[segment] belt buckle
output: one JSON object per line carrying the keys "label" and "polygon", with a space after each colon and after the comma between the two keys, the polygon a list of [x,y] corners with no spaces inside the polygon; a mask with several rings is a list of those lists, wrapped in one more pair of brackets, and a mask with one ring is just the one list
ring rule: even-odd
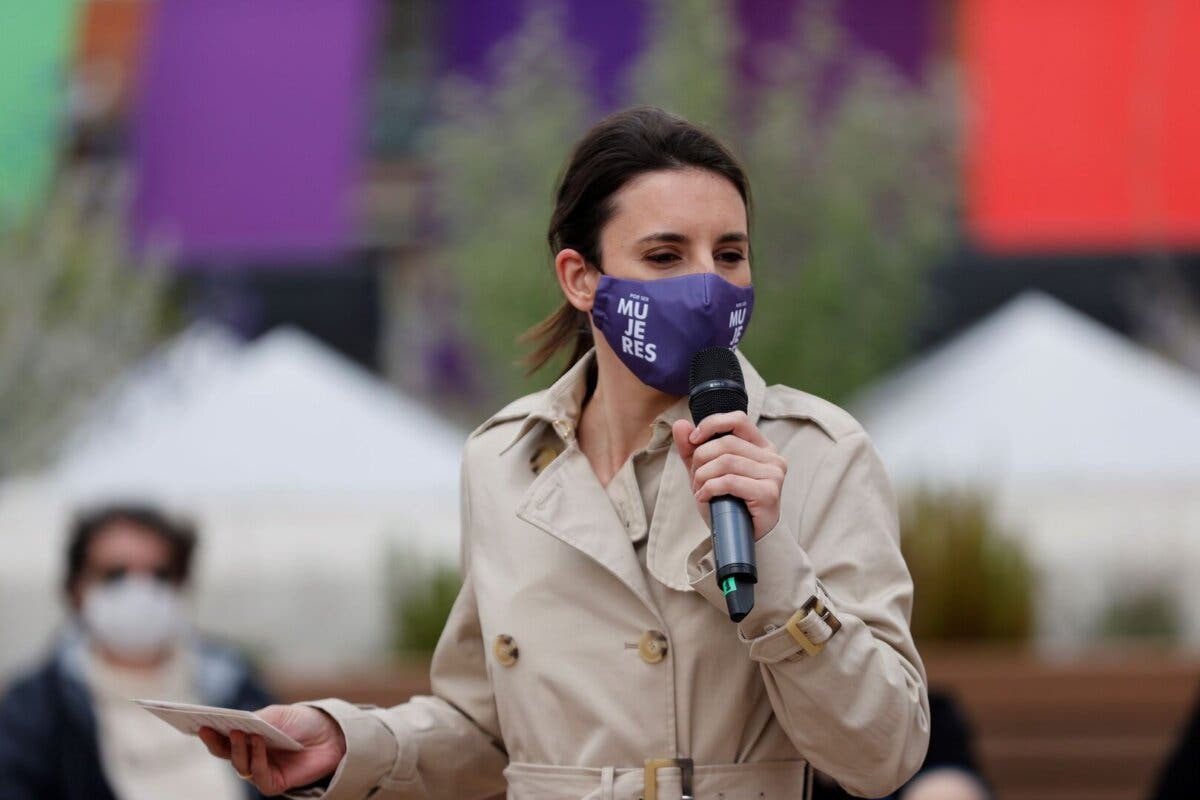
{"label": "belt buckle", "polygon": [[645,760],[644,795],[642,800],[659,800],[657,789],[657,771],[662,768],[677,767],[681,770],[681,800],[695,800],[692,791],[692,779],[694,764],[692,758],[650,758]]}

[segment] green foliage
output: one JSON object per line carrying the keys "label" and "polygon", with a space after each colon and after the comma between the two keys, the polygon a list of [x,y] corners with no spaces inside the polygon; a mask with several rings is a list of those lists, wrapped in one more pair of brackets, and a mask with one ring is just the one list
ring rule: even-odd
{"label": "green foliage", "polygon": [[[769,382],[788,383],[838,402],[906,355],[923,302],[923,277],[952,244],[956,183],[954,102],[942,75],[915,84],[897,73],[880,57],[848,48],[827,4],[806,3],[803,24],[787,44],[761,53],[770,79],[754,92],[735,83],[732,60],[734,42],[729,0],[658,0],[649,41],[628,79],[630,101],[656,104],[707,126],[731,144],[748,169],[755,200],[752,261],[759,301],[743,347]],[[427,138],[439,185],[436,209],[443,226],[441,243],[424,271],[423,296],[451,293],[462,308],[487,379],[478,399],[482,410],[518,393],[547,385],[554,367],[526,380],[513,365],[523,352],[515,338],[561,303],[545,242],[555,178],[575,140],[594,119],[581,87],[581,70],[553,7],[536,5],[524,28],[496,52],[499,77],[491,89],[450,79],[440,93],[441,118]],[[429,331],[437,320],[415,326]]]}
{"label": "green foliage", "polygon": [[1181,611],[1173,595],[1163,587],[1148,587],[1114,598],[1101,614],[1099,625],[1099,633],[1102,638],[1143,640],[1170,643],[1178,641],[1183,633],[1183,621]]}
{"label": "green foliage", "polygon": [[96,186],[83,178],[64,182],[43,212],[25,226],[0,232],[0,420],[0,475],[45,464],[76,417],[113,378],[142,356],[174,322],[161,271],[147,264],[134,268],[124,248],[119,217],[102,209],[121,208],[111,199],[95,203]]}
{"label": "green foliage", "polygon": [[901,515],[902,549],[914,581],[915,593],[912,629],[918,641],[949,640],[1026,640],[1034,626],[1033,600],[1034,584],[1032,567],[1018,543],[997,528],[984,501],[976,495],[925,491],[908,498]]}
{"label": "green foliage", "polygon": [[730,134],[732,75],[729,68],[735,42],[728,33],[736,28],[731,17],[729,3],[719,0],[659,0],[651,6],[653,37],[633,68],[631,78],[631,94],[635,102],[660,106],[722,136]]}
{"label": "green foliage", "polygon": [[449,79],[440,89],[440,121],[429,132],[428,145],[438,179],[437,213],[444,225],[442,243],[434,254],[434,270],[449,270],[466,309],[470,334],[487,369],[485,407],[504,398],[543,387],[557,372],[526,379],[514,364],[523,353],[516,340],[520,334],[550,313],[562,301],[550,264],[546,233],[552,209],[555,180],[572,144],[584,131],[589,112],[580,85],[580,67],[570,60],[561,18],[551,6],[541,5],[532,9],[524,27],[495,53],[498,73],[494,87],[486,88],[461,79]]}
{"label": "green foliage", "polygon": [[443,565],[431,565],[394,551],[389,561],[389,575],[396,586],[392,605],[394,613],[393,640],[394,649],[399,655],[425,656],[432,653],[441,634],[462,584],[457,569]]}
{"label": "green foliage", "polygon": [[765,55],[774,68],[772,84],[762,95],[742,146],[756,196],[752,259],[756,285],[768,301],[757,305],[743,348],[769,381],[793,385],[838,402],[907,355],[923,300],[924,277],[952,244],[956,182],[952,96],[944,76],[931,77],[925,85],[909,83],[880,58],[861,53],[850,58],[827,9],[815,5],[789,48]]}

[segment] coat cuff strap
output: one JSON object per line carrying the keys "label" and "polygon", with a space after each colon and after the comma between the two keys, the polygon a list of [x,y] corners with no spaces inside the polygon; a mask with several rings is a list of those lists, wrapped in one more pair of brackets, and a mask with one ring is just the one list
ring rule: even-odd
{"label": "coat cuff strap", "polygon": [[[796,660],[819,652],[840,626],[828,599],[820,589],[811,560],[783,520],[754,544],[759,575],[755,590],[755,607],[738,625],[738,638],[748,645],[751,659],[770,664],[785,660]],[[711,538],[707,538],[687,555],[686,566],[690,586],[723,612],[726,608],[724,597],[716,583]]]}

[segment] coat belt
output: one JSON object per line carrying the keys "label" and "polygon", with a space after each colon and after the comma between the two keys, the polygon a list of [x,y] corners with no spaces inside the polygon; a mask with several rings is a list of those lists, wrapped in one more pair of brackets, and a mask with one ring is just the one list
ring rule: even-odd
{"label": "coat belt", "polygon": [[[511,761],[504,771],[508,784],[507,800],[641,800],[645,791],[645,769],[641,767],[568,767]],[[810,796],[810,778],[805,760],[792,760],[720,765],[696,765],[693,771],[692,790],[695,797],[708,799],[722,796],[724,800],[807,800]],[[679,767],[665,767],[657,770],[658,800],[681,800],[681,771]]]}

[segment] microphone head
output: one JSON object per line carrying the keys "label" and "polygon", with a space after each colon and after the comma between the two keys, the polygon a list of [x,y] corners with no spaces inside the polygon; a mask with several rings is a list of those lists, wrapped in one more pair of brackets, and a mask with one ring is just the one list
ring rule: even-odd
{"label": "microphone head", "polygon": [[747,410],[748,402],[743,375],[735,352],[730,348],[715,346],[702,349],[693,356],[689,371],[689,405],[695,424],[713,414]]}

